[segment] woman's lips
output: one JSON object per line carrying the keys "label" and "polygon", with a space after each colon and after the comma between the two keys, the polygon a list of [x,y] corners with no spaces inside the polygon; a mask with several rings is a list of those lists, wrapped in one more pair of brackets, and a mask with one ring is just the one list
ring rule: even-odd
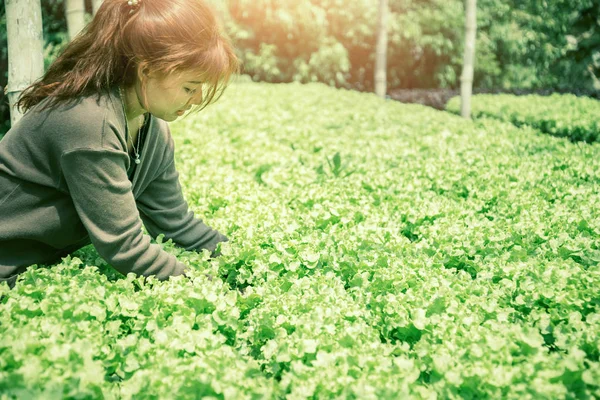
{"label": "woman's lips", "polygon": [[184,114],[192,108],[190,107],[187,108],[182,110],[179,110],[175,113],[180,116]]}

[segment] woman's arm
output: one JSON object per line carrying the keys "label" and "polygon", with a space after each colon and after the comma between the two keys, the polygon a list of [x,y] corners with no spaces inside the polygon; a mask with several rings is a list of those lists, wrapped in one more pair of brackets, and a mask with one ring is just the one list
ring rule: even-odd
{"label": "woman's arm", "polygon": [[100,256],[121,273],[126,274],[130,272],[144,276],[156,275],[158,280],[166,280],[170,276],[181,275],[185,270],[185,265],[155,244],[151,244],[150,237],[142,233],[142,225],[127,175],[128,155],[124,152],[102,149],[79,148],[62,153],[61,160],[62,172],[77,212]]}
{"label": "woman's arm", "polygon": [[166,239],[171,239],[176,243],[187,250],[194,250],[199,251],[206,248],[211,252],[213,257],[219,254],[214,253],[218,243],[228,241],[227,237],[203,223],[200,219],[194,217],[194,213],[190,210],[183,196],[176,168],[173,158],[166,168],[157,176],[137,199],[140,215],[149,233],[154,237],[163,232]]}

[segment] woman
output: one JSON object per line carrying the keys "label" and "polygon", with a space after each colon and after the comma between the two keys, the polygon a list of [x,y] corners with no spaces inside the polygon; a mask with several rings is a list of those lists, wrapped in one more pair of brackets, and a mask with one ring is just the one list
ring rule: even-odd
{"label": "woman", "polygon": [[186,266],[142,234],[142,222],[152,237],[162,234],[187,250],[209,249],[215,257],[218,242],[228,241],[226,237],[194,217],[182,195],[174,162],[174,147],[167,122],[173,121],[191,109],[197,112],[218,99],[227,85],[231,76],[238,72],[238,62],[228,38],[220,31],[214,12],[200,0],[105,0],[92,21],[66,48],[41,79],[26,89],[16,105],[27,112],[0,141],[0,281],[7,281],[12,288],[19,274],[32,264],[50,264],[90,242],[108,263],[123,274],[154,275],[160,280],[183,274]]}

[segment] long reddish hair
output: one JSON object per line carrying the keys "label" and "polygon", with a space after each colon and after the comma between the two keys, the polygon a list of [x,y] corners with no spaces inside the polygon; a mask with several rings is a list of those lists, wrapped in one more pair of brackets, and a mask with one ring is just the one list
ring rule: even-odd
{"label": "long reddish hair", "polygon": [[82,96],[107,92],[110,87],[118,83],[126,88],[135,84],[138,64],[143,63],[151,71],[163,75],[186,70],[202,71],[202,100],[193,111],[200,111],[220,97],[234,74],[239,73],[240,66],[229,37],[223,32],[213,9],[202,0],[140,0],[133,13],[126,0],[104,0],[93,19],[65,48],[40,79],[23,91],[16,106],[27,111],[45,98],[51,97],[44,108]]}

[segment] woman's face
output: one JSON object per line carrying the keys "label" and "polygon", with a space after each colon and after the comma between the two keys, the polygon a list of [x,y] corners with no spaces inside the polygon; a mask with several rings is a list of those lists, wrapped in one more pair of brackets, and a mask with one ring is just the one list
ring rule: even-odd
{"label": "woman's face", "polygon": [[161,76],[154,74],[150,74],[144,79],[145,83],[145,92],[146,96],[144,99],[144,91],[140,92],[139,99],[143,102],[142,107],[148,112],[155,116],[168,122],[174,121],[195,104],[200,104],[202,100],[202,83],[199,78],[200,74],[195,71],[186,71],[166,76]]}

